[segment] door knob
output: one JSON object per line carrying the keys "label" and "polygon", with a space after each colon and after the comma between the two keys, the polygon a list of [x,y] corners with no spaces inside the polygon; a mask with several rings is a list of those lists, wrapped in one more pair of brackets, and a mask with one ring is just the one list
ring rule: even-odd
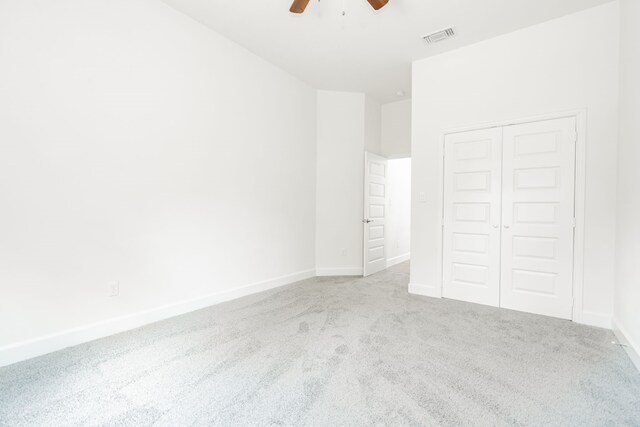
{"label": "door knob", "polygon": [[373,222],[373,220],[367,219],[363,219],[363,223],[367,224]]}

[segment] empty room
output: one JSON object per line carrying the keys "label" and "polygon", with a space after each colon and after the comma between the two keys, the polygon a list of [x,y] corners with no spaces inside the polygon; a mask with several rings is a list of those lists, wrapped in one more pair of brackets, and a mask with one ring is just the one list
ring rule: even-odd
{"label": "empty room", "polygon": [[640,426],[640,127],[640,0],[0,0],[0,426]]}

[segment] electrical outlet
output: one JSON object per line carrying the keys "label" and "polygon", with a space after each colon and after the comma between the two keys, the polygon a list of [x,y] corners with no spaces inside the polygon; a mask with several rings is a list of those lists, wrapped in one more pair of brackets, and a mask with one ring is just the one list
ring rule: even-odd
{"label": "electrical outlet", "polygon": [[108,283],[107,288],[108,296],[111,297],[115,297],[119,296],[119,285],[120,285],[118,281],[113,281]]}
{"label": "electrical outlet", "polygon": [[347,255],[347,250],[346,248],[342,248],[340,251],[340,255],[344,257],[348,256]]}

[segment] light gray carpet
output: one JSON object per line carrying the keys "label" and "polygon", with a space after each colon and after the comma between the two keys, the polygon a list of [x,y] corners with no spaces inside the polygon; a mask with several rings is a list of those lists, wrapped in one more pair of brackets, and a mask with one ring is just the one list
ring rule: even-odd
{"label": "light gray carpet", "polygon": [[349,426],[385,425],[512,425],[567,426],[640,425],[640,377],[622,349],[614,344],[611,332],[582,326],[565,321],[458,302],[411,296],[407,293],[407,264],[366,279],[335,278],[310,280],[224,304],[12,366],[0,369],[0,426],[135,425],[183,426],[188,425],[253,426],[278,425]]}

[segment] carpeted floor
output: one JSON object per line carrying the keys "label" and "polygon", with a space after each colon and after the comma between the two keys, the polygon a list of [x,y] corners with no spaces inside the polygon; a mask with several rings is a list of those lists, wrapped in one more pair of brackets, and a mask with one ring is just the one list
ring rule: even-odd
{"label": "carpeted floor", "polygon": [[439,425],[640,426],[640,376],[609,331],[579,325],[566,321],[458,302],[412,296],[407,293],[408,267],[407,263],[369,278],[317,278],[245,298],[18,364],[0,369],[0,426],[145,425],[175,426],[194,425],[239,426],[293,425],[298,426]]}

